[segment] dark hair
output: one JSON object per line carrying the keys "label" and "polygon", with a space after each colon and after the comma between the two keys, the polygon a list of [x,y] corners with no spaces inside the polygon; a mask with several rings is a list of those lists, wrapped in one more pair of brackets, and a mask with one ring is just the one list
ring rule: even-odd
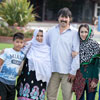
{"label": "dark hair", "polygon": [[80,30],[83,26],[84,27],[88,30],[89,33],[89,25],[85,24],[83,24],[79,26],[78,34],[79,32],[80,34]]}
{"label": "dark hair", "polygon": [[24,38],[24,34],[20,32],[18,32],[14,34],[13,37],[13,41],[17,40],[15,39],[19,39],[23,40]]}
{"label": "dark hair", "polygon": [[68,17],[68,15],[71,19],[72,15],[72,14],[70,10],[66,7],[63,8],[58,11],[58,18],[59,16]]}
{"label": "dark hair", "polygon": [[39,29],[39,32],[43,32],[43,30]]}
{"label": "dark hair", "polygon": [[89,31],[87,32],[91,34],[87,34],[91,36],[89,37],[92,38],[94,34],[93,33],[93,29],[92,31],[91,26],[90,28],[88,24],[83,24],[79,26],[79,28],[78,33],[80,38],[80,30],[83,26],[84,27]]}

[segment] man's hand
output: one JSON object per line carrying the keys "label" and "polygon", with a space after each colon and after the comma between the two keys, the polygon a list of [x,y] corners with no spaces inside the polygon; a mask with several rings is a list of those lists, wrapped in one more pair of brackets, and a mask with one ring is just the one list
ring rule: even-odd
{"label": "man's hand", "polygon": [[71,83],[74,81],[75,77],[75,75],[69,74],[68,75],[68,82],[72,82]]}
{"label": "man's hand", "polygon": [[91,88],[96,88],[97,86],[97,85],[93,80],[91,83]]}

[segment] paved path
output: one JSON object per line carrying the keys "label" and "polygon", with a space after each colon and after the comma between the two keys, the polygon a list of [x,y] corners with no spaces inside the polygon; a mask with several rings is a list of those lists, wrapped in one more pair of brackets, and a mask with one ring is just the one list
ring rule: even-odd
{"label": "paved path", "polygon": [[[51,27],[57,25],[57,22],[30,22],[32,23],[28,23],[26,27],[26,28],[33,29],[39,28],[44,30],[45,31],[49,29]],[[97,31],[97,26],[94,27],[93,25],[90,25],[94,31],[94,39],[98,41],[100,41],[100,32]],[[71,24],[74,28],[78,29],[78,28],[80,24],[78,23],[71,23]]]}
{"label": "paved path", "polygon": [[[26,27],[32,29],[39,28],[46,29],[44,30],[48,29],[53,26],[57,25],[57,22],[30,22],[32,23],[28,23],[26,26]],[[71,24],[74,28],[78,28],[80,24],[81,23],[71,23]],[[94,30],[95,27],[92,25],[91,26]]]}

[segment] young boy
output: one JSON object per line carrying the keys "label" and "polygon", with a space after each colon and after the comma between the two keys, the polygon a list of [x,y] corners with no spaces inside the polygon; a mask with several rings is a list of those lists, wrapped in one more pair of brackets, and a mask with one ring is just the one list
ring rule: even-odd
{"label": "young boy", "polygon": [[25,55],[20,51],[21,49],[24,45],[24,34],[19,32],[17,33],[15,33],[13,37],[13,43],[14,47],[12,48],[8,48],[4,49],[4,54],[3,52],[0,56],[0,98],[1,98],[0,100],[14,100],[15,98],[15,85],[16,77],[18,74],[18,73],[20,66],[21,63],[24,58]]}

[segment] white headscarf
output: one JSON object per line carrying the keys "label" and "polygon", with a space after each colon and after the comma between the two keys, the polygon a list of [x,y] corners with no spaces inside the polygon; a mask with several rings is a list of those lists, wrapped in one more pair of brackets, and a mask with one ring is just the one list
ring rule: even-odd
{"label": "white headscarf", "polygon": [[31,47],[29,51],[26,56],[28,58],[29,70],[30,72],[31,70],[34,71],[35,69],[36,75],[36,79],[38,80],[42,80],[44,83],[45,81],[48,82],[51,76],[51,68],[50,53],[50,48],[46,43],[45,39],[45,35],[43,32],[43,42],[41,43],[36,40],[37,35],[39,31],[37,28],[34,32],[34,36],[32,40],[31,41]]}

